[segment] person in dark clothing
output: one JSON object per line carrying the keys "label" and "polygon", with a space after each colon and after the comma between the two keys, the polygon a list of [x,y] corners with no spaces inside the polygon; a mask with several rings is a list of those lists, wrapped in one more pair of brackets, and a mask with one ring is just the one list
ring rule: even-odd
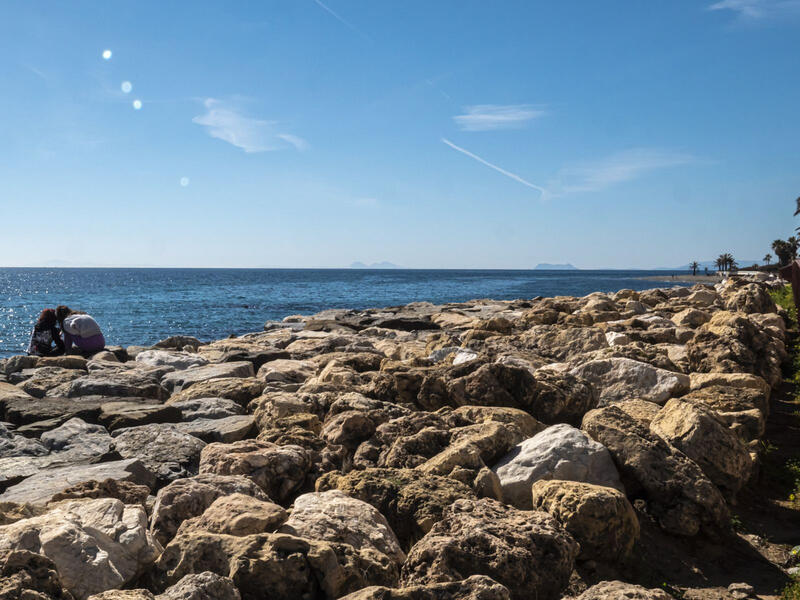
{"label": "person in dark clothing", "polygon": [[59,332],[56,326],[57,322],[56,314],[53,309],[44,309],[40,314],[32,332],[27,354],[35,356],[56,356],[64,353],[64,345]]}

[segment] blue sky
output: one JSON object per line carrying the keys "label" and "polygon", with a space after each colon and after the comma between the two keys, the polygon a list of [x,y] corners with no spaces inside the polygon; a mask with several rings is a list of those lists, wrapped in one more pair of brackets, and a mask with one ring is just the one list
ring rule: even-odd
{"label": "blue sky", "polygon": [[615,2],[286,0],[278,2],[39,2],[7,0],[0,5],[0,264],[7,266],[70,265],[146,266],[333,267],[384,260],[415,268],[528,268],[540,262],[569,262],[582,267],[671,267],[729,252],[740,258],[762,258],[773,239],[792,234],[794,200],[800,193],[800,63],[797,50],[800,0],[689,0]]}

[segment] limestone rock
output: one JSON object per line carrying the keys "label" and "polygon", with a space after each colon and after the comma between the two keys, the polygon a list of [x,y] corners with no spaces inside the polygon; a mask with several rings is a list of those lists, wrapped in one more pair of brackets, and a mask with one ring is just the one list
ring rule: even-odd
{"label": "limestone rock", "polygon": [[680,450],[699,465],[708,478],[729,496],[733,497],[750,477],[752,465],[748,449],[739,438],[715,412],[706,406],[672,399],[664,407],[650,424],[650,430],[661,437]]}
{"label": "limestone rock", "polygon": [[156,600],[241,600],[241,595],[230,578],[221,576],[208,571],[200,573],[187,575],[156,598]]}
{"label": "limestone rock", "polygon": [[648,364],[626,358],[607,358],[588,362],[572,370],[572,374],[588,380],[596,389],[599,395],[600,405],[637,398],[662,404],[671,397],[680,395],[689,390],[689,379],[686,375],[654,367]]}
{"label": "limestone rock", "polygon": [[126,506],[117,499],[101,499],[66,502],[42,515],[0,527],[0,551],[29,550],[47,556],[56,565],[64,586],[78,599],[84,599],[92,594],[119,587],[129,582],[158,555],[160,548],[148,535],[145,509],[140,506]]}
{"label": "limestone rock", "polygon": [[405,584],[422,584],[461,580],[472,575],[485,575],[507,587],[513,600],[536,598],[543,600],[555,600],[559,598],[569,579],[579,547],[572,537],[550,516],[541,512],[519,511],[488,499],[476,500],[458,500],[445,510],[443,517],[410,551],[403,567],[402,579]]}
{"label": "limestone rock", "polygon": [[[288,518],[288,513],[279,505],[244,494],[235,493],[217,498],[200,516],[185,520],[180,526],[176,535],[201,531],[239,536],[262,533],[271,533],[278,529]],[[316,539],[314,536],[305,536]]]}
{"label": "limestone rock", "polygon": [[209,364],[208,360],[199,355],[185,352],[158,350],[146,350],[136,354],[135,362],[150,366],[169,366],[178,371]]}
{"label": "limestone rock", "polygon": [[242,415],[244,411],[241,405],[233,400],[225,398],[197,398],[178,402],[170,401],[170,405],[180,410],[183,421],[191,421],[197,419],[217,419],[232,416]]}
{"label": "limestone rock", "polygon": [[243,476],[231,475],[201,474],[194,477],[179,479],[159,490],[152,512],[150,530],[156,540],[165,545],[172,539],[183,521],[201,515],[218,498],[234,494],[243,494],[268,503],[269,497],[254,482]]}
{"label": "limestone rock", "polygon": [[107,402],[101,405],[101,409],[97,420],[111,431],[157,423],[173,422],[181,419],[181,412],[173,406],[147,402],[133,401]]}
{"label": "limestone rock", "polygon": [[370,585],[395,586],[398,578],[397,565],[387,557],[372,550],[359,552],[345,544],[332,544],[315,540],[308,540],[284,534],[263,534],[240,537],[208,533],[194,533],[178,536],[166,547],[156,564],[158,579],[154,587],[165,587],[178,581],[187,574],[208,571],[230,578],[238,589],[243,600],[295,600],[299,598],[337,598]]}
{"label": "limestone rock", "polygon": [[368,468],[360,471],[352,471],[345,475],[337,473],[328,473],[315,482],[318,491],[337,489],[354,498],[360,499],[376,508],[385,518],[400,541],[403,549],[408,549],[428,532],[442,517],[444,510],[459,498],[475,498],[474,493],[464,483],[445,477],[423,474],[411,469]]}
{"label": "limestone rock", "polygon": [[663,590],[653,588],[649,589],[640,586],[619,581],[603,581],[591,587],[575,599],[578,600],[672,600],[673,597]]}
{"label": "limestone rock", "polygon": [[0,502],[28,502],[35,505],[43,505],[50,501],[55,495],[71,487],[86,481],[112,479],[129,481],[152,488],[155,484],[155,476],[137,459],[122,460],[88,465],[77,465],[43,470],[8,488],[0,497]]}
{"label": "limestone rock", "polygon": [[692,308],[688,308],[673,315],[671,319],[674,324],[680,327],[696,328],[708,322],[711,318],[711,314],[705,311]]}
{"label": "limestone rock", "polygon": [[704,474],[697,464],[659,437],[655,435],[618,407],[609,406],[586,413],[582,427],[592,438],[601,443],[609,450],[618,468],[629,498],[645,498],[648,511],[656,518],[663,529],[677,535],[691,536],[697,534],[702,527],[721,528],[727,525],[728,514],[727,507],[720,492]]}
{"label": "limestone rock", "polygon": [[557,480],[545,481],[539,480],[532,487],[533,510],[542,510],[552,515],[575,539],[580,545],[579,559],[607,561],[614,563],[624,559],[630,554],[639,535],[639,524],[633,508],[623,493],[612,488],[584,483]]}
{"label": "limestone rock", "polygon": [[203,449],[200,461],[200,473],[206,474],[211,473],[229,475],[245,475],[254,481],[273,499],[281,503],[288,501],[294,492],[299,489],[311,467],[310,457],[303,447],[289,445],[283,446],[256,440],[242,440],[231,444],[215,443],[210,444]]}
{"label": "limestone rock", "polygon": [[242,361],[217,364],[210,364],[203,366],[199,366],[184,370],[171,372],[162,378],[161,383],[168,390],[173,393],[188,389],[199,383],[220,378],[254,378],[253,364],[249,362]]}
{"label": "limestone rock", "polygon": [[368,503],[348,496],[338,489],[301,495],[295,500],[291,515],[279,531],[309,539],[350,544],[357,550],[364,548],[371,548],[386,555],[401,566],[406,557],[395,535],[383,515]]}
{"label": "limestone rock", "polygon": [[164,400],[168,397],[168,393],[151,374],[143,371],[129,369],[117,371],[102,371],[88,374],[51,389],[47,392],[48,396],[70,398],[88,396],[134,397]]}
{"label": "limestone rock", "polygon": [[235,415],[222,418],[199,418],[172,425],[176,430],[195,437],[207,443],[216,442],[228,443],[238,441],[249,436],[254,428],[254,417],[250,415]]}
{"label": "limestone rock", "polygon": [[[58,367],[43,367],[33,370],[31,375],[18,384],[21,389],[34,397],[41,398],[45,396],[50,390],[80,377],[86,374],[86,370],[74,369],[65,369]],[[26,372],[24,371],[18,375]]]}
{"label": "limestone rock", "polygon": [[260,395],[264,389],[264,382],[252,377],[219,377],[195,383],[190,387],[172,394],[167,403],[174,404],[196,399],[212,397],[230,399],[243,406]]}
{"label": "limestone rock", "polygon": [[72,595],[64,588],[56,567],[52,560],[40,554],[24,550],[0,551],[0,597],[4,600],[74,600]]}
{"label": "limestone rock", "polygon": [[557,479],[590,483],[619,489],[623,489],[614,463],[607,449],[570,425],[563,424],[552,426],[519,444],[507,455],[492,467],[499,479],[505,501],[520,509],[531,509],[530,485],[539,480]]}
{"label": "limestone rock", "polygon": [[201,452],[207,445],[198,438],[180,431],[173,425],[150,424],[126,429],[114,437],[114,448],[124,458],[138,458],[152,472],[156,475],[158,488],[172,481],[197,474]]}
{"label": "limestone rock", "polygon": [[278,359],[264,364],[260,368],[257,375],[258,378],[266,382],[297,383],[302,383],[316,374],[316,366],[310,361],[286,359]]}
{"label": "limestone rock", "polygon": [[145,504],[150,493],[150,488],[129,481],[119,480],[109,478],[101,481],[94,480],[83,482],[67,488],[53,496],[50,502],[54,503],[63,500],[91,499],[100,498],[115,498],[126,504]]}
{"label": "limestone rock", "polygon": [[405,588],[393,589],[375,586],[366,588],[345,596],[339,600],[510,600],[510,595],[507,588],[488,577],[480,575],[474,575],[462,581],[430,584],[426,585],[413,585]]}

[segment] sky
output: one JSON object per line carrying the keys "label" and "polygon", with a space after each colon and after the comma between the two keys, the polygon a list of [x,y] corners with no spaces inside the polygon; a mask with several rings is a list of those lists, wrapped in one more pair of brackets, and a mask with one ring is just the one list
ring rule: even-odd
{"label": "sky", "polygon": [[0,266],[338,267],[386,260],[407,268],[530,268],[541,262],[570,263],[582,268],[656,268],[712,259],[726,251],[741,259],[762,259],[774,239],[793,234],[794,201],[800,192],[800,62],[796,43],[800,29],[800,0],[541,1],[527,0],[297,0],[238,2],[57,2],[4,0],[0,14]]}

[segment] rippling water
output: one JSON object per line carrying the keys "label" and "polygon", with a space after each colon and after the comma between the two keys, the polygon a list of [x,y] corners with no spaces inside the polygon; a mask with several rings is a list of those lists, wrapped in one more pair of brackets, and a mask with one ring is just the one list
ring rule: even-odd
{"label": "rippling water", "polygon": [[614,291],[624,288],[641,289],[669,285],[638,278],[649,275],[663,275],[664,271],[573,271],[439,270],[187,269],[52,269],[0,268],[0,356],[22,353],[26,347],[31,327],[42,308],[65,304],[92,314],[102,327],[109,345],[148,345],[175,334],[190,335],[207,340],[261,330],[265,321],[281,319],[289,314],[317,312],[326,308],[360,308],[390,306],[416,301],[440,303],[478,298],[512,299],[559,295],[584,295],[593,291]]}

